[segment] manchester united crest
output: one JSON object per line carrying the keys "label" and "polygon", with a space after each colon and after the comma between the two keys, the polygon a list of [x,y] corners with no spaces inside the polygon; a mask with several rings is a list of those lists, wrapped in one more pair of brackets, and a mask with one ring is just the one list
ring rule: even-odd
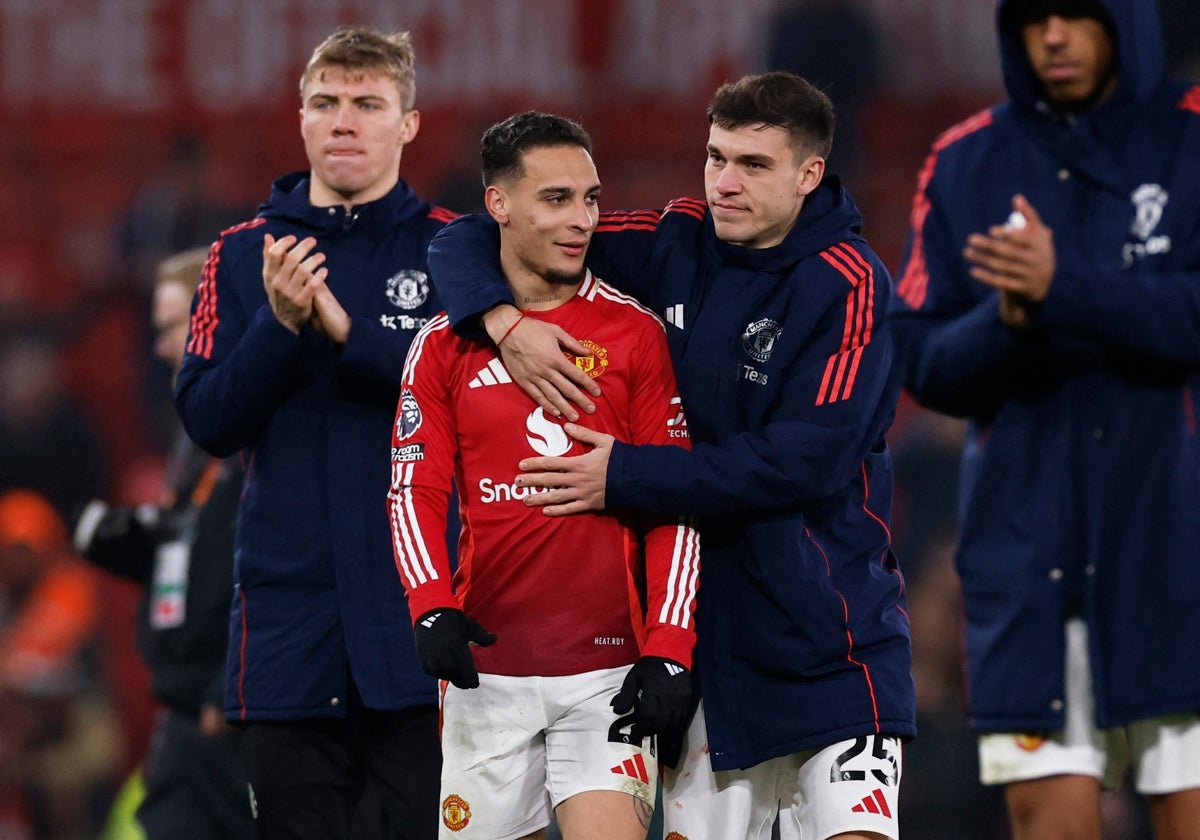
{"label": "manchester united crest", "polygon": [[406,310],[412,310],[424,304],[429,294],[429,283],[427,275],[423,271],[412,269],[405,269],[388,278],[386,282],[386,294],[389,301],[398,308]]}
{"label": "manchester united crest", "polygon": [[581,370],[592,378],[597,378],[602,374],[609,364],[607,349],[588,339],[579,341],[592,352],[586,356],[575,356],[571,354],[564,354],[569,359]]}
{"label": "manchester united crest", "polygon": [[742,334],[743,348],[749,356],[760,363],[768,360],[774,348],[775,343],[782,331],[781,325],[772,319],[764,318],[748,325]]}
{"label": "manchester united crest", "polygon": [[457,795],[451,794],[444,799],[442,805],[442,819],[445,826],[451,831],[460,831],[469,824],[471,816],[469,804],[463,799]]}
{"label": "manchester united crest", "polygon": [[1033,752],[1039,749],[1045,743],[1046,739],[1043,735],[1036,733],[1023,733],[1017,735],[1015,738],[1016,745],[1022,750],[1028,752]]}

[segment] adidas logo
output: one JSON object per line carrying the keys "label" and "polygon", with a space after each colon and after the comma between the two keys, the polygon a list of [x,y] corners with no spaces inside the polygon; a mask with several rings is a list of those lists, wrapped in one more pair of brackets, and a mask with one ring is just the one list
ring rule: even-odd
{"label": "adidas logo", "polygon": [[617,765],[611,768],[612,774],[627,776],[640,781],[645,784],[649,784],[649,776],[642,755],[639,753]]}
{"label": "adidas logo", "polygon": [[512,379],[498,357],[490,361],[488,365],[478,371],[468,384],[469,388],[476,388],[511,383]]}
{"label": "adidas logo", "polygon": [[683,673],[686,669],[676,663],[670,662],[666,662],[664,665],[669,675],[673,677]]}
{"label": "adidas logo", "polygon": [[861,813],[868,813],[879,814],[887,818],[892,818],[891,813],[881,789],[876,789],[871,795],[864,797],[860,803],[852,808],[852,812]]}
{"label": "adidas logo", "polygon": [[420,624],[427,629],[431,629],[441,614],[441,611],[430,615],[421,621]]}
{"label": "adidas logo", "polygon": [[680,329],[684,329],[684,323],[683,304],[675,304],[668,307],[664,312],[664,320],[668,323]]}

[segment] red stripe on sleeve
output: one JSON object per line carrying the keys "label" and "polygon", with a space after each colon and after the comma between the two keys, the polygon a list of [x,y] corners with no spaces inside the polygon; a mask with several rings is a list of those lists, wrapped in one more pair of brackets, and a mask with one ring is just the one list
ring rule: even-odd
{"label": "red stripe on sleeve", "polygon": [[1183,110],[1191,111],[1200,115],[1200,85],[1192,87],[1185,95],[1177,107]]}
{"label": "red stripe on sleeve", "polygon": [[458,217],[460,214],[441,206],[433,205],[428,215],[429,218],[440,222],[448,222]]}
{"label": "red stripe on sleeve", "polygon": [[912,237],[911,250],[905,270],[897,285],[897,294],[913,309],[920,309],[926,298],[929,280],[924,248],[924,228],[931,206],[927,190],[933,175],[940,152],[948,146],[966,136],[991,124],[993,120],[991,110],[985,110],[951,127],[936,139],[918,177],[918,183],[909,220]]}
{"label": "red stripe on sleeve", "polygon": [[859,368],[863,349],[870,341],[873,334],[874,274],[870,264],[852,247],[846,243],[840,243],[821,253],[821,257],[839,272],[854,288],[847,297],[842,341],[838,351],[830,357],[814,404],[821,405],[850,398]]}
{"label": "red stripe on sleeve", "polygon": [[218,296],[216,274],[226,237],[235,233],[265,224],[266,219],[260,217],[224,230],[210,249],[209,255],[202,270],[201,279],[197,289],[197,304],[189,326],[190,335],[186,348],[186,352],[210,359],[213,347],[213,337],[219,321],[217,313]]}

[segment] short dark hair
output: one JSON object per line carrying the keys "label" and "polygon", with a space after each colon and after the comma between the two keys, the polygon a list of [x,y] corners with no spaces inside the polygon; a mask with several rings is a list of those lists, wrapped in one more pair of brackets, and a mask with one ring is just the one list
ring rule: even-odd
{"label": "short dark hair", "polygon": [[524,174],[523,157],[529,149],[570,145],[580,146],[591,155],[592,140],[579,123],[563,117],[535,111],[525,111],[511,116],[487,129],[482,136],[481,145],[482,173],[484,186],[491,186],[500,178],[517,180]]}
{"label": "short dark hair", "polygon": [[1052,15],[1058,15],[1071,19],[1091,18],[1099,21],[1109,34],[1110,39],[1116,40],[1116,29],[1114,21],[1101,0],[1009,0],[1000,8],[999,23],[1002,31],[1011,36],[1019,37],[1020,31],[1026,24],[1043,21]]}
{"label": "short dark hair", "polygon": [[806,79],[787,71],[774,71],[761,74],[747,75],[735,82],[723,84],[714,94],[706,112],[710,123],[726,129],[765,124],[785,129],[791,135],[793,150],[814,153],[828,159],[831,150],[836,121],[833,105],[828,96]]}

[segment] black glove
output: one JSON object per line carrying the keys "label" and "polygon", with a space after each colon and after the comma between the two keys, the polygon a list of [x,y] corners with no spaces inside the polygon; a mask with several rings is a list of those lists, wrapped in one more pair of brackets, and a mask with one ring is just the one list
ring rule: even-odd
{"label": "black glove", "polygon": [[637,742],[649,735],[658,736],[659,760],[673,767],[678,757],[679,745],[693,707],[693,690],[691,672],[679,663],[660,657],[643,655],[630,669],[619,692],[612,701],[611,706],[618,715],[626,715],[631,712],[630,740]]}
{"label": "black glove", "polygon": [[450,681],[457,687],[465,689],[479,687],[479,676],[468,644],[472,643],[482,646],[489,646],[495,642],[497,637],[489,632],[459,609],[449,608],[440,608],[426,612],[418,618],[414,626],[414,633],[417,651],[423,670],[430,675]]}
{"label": "black glove", "polygon": [[110,507],[102,501],[97,500],[89,503],[78,515],[74,524],[72,537],[75,550],[93,563],[125,577],[144,583],[149,579],[159,538],[157,532],[160,516],[159,509],[149,506],[135,507]]}

